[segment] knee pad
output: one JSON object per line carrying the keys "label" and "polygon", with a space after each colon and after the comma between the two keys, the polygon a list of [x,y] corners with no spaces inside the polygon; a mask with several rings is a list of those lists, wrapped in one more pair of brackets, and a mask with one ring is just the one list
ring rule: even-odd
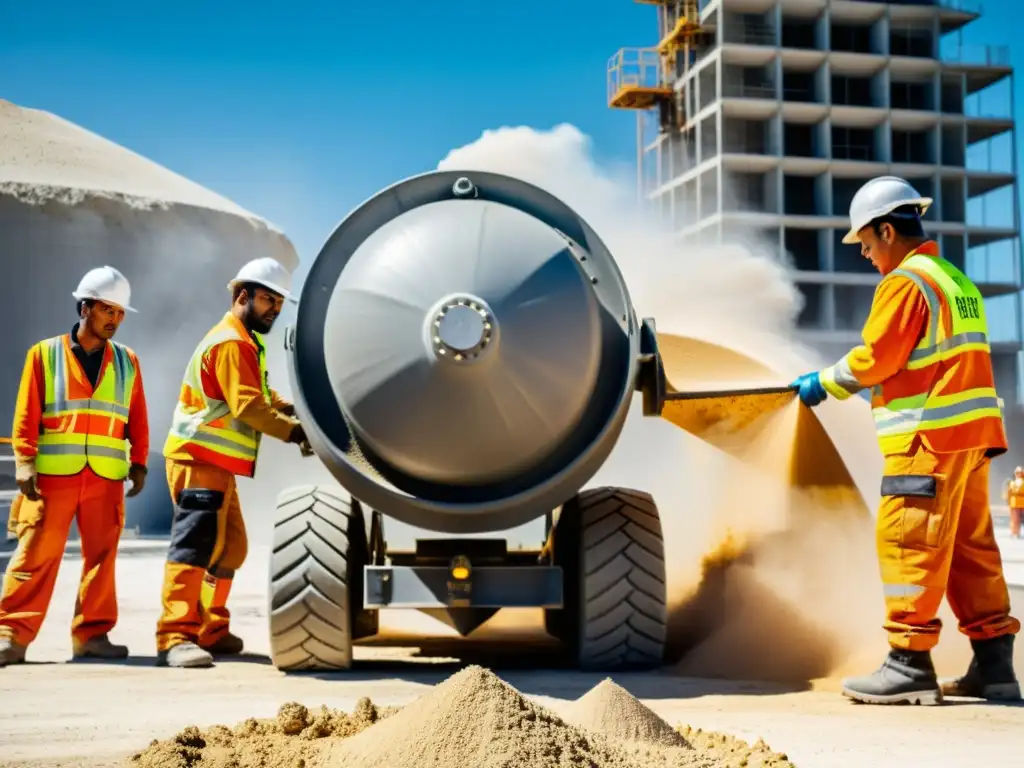
{"label": "knee pad", "polygon": [[167,559],[171,562],[205,568],[209,566],[216,546],[218,529],[218,513],[224,502],[224,492],[196,487],[182,490],[175,505],[170,544]]}

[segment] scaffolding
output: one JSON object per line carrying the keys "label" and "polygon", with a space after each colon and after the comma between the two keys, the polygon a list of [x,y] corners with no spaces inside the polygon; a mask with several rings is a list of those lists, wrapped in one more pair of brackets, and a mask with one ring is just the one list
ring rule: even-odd
{"label": "scaffolding", "polygon": [[[685,128],[684,93],[677,94],[673,82],[679,75],[685,75],[691,65],[695,48],[705,44],[706,36],[701,24],[698,0],[633,0],[639,4],[658,6],[659,28],[666,33],[654,48],[622,48],[609,60],[607,78],[609,107],[615,109],[636,110],[637,155],[637,200],[642,203],[644,196],[643,160],[644,148],[644,116],[656,108],[660,134]],[[682,52],[683,72],[679,72],[679,56]]]}
{"label": "scaffolding", "polygon": [[657,50],[653,48],[622,48],[608,62],[608,103],[611,108],[647,110],[672,97],[672,88],[664,76],[663,66]]}

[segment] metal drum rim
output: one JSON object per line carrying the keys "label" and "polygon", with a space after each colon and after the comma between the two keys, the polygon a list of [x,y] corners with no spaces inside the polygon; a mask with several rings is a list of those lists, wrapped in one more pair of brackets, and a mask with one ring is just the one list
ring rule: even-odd
{"label": "metal drum rim", "polygon": [[[295,325],[287,334],[289,370],[297,412],[321,461],[350,493],[372,508],[395,519],[417,527],[455,533],[481,532],[520,525],[548,512],[575,494],[598,470],[610,454],[623,427],[631,404],[639,361],[639,329],[624,278],[607,247],[583,218],[558,198],[533,184],[502,174],[471,170],[427,172],[399,181],[367,199],[339,222],[318,252],[302,288]],[[376,229],[410,209],[429,203],[458,198],[452,187],[461,178],[473,180],[473,197],[510,205],[552,227],[580,246],[613,282],[614,296],[622,305],[621,326],[626,337],[628,365],[621,371],[615,402],[603,423],[577,457],[532,486],[499,498],[462,504],[419,497],[385,485],[359,471],[327,433],[342,434],[338,422],[326,428],[315,418],[307,390],[317,397],[323,394],[302,385],[327,375],[322,352],[323,323],[329,298],[324,279],[339,276],[358,247]],[[342,237],[352,237],[355,242],[342,259],[329,262],[323,257]],[[341,407],[328,391],[329,407],[321,400],[317,409],[322,417],[325,407],[340,418]]]}

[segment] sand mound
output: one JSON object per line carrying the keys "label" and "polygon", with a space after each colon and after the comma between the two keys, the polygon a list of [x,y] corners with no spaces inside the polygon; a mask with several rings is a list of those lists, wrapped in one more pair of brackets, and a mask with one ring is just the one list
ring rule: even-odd
{"label": "sand mound", "polygon": [[606,679],[583,696],[560,710],[566,721],[589,732],[602,734],[606,737],[618,740],[643,742],[668,747],[690,747],[685,739],[660,717],[631,694],[610,679]]}
{"label": "sand mound", "polygon": [[24,107],[0,99],[0,193],[11,195],[28,204],[39,205],[51,200],[71,205],[79,204],[90,194],[121,201],[133,207],[164,207],[176,203],[233,214],[264,226],[269,226],[265,221],[231,201],[128,149],[51,113]]}
{"label": "sand mound", "polygon": [[191,725],[169,740],[152,742],[146,750],[133,756],[130,764],[138,768],[260,768],[268,766],[284,768],[303,768],[320,755],[325,739],[348,738],[393,713],[395,709],[375,707],[366,697],[359,701],[352,715],[322,707],[316,715],[302,705],[294,702],[283,704],[275,719],[261,720],[251,718],[232,728],[219,725],[203,731]]}
{"label": "sand mound", "polygon": [[572,723],[535,704],[488,670],[470,665],[401,710],[376,708],[368,699],[361,700],[351,716],[324,708],[316,716],[297,702],[283,705],[274,720],[248,720],[232,728],[217,725],[204,731],[192,726],[167,741],[156,741],[131,759],[132,768],[417,768],[441,767],[497,768],[792,768],[785,756],[774,753],[760,741],[754,746],[721,734],[688,729],[681,735],[626,691],[608,679],[564,708]]}
{"label": "sand mound", "polygon": [[587,735],[562,721],[552,713],[534,704],[492,673],[478,666],[470,666],[456,674],[394,716],[359,735],[335,746],[326,755],[321,765],[351,768],[416,768],[464,766],[521,768],[560,767],[641,768],[626,754]]}

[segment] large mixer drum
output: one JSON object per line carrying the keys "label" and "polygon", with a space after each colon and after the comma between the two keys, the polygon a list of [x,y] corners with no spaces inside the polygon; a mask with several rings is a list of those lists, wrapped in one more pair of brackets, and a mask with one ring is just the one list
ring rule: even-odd
{"label": "large mixer drum", "polygon": [[341,484],[366,505],[411,525],[452,534],[508,529],[544,514],[573,496],[606,460],[623,426],[635,385],[639,349],[637,323],[624,281],[609,252],[590,227],[563,203],[535,186],[497,173],[434,172],[409,179],[380,192],[348,216],[336,229],[318,255],[303,288],[296,322],[288,341],[296,406],[313,447]]}

